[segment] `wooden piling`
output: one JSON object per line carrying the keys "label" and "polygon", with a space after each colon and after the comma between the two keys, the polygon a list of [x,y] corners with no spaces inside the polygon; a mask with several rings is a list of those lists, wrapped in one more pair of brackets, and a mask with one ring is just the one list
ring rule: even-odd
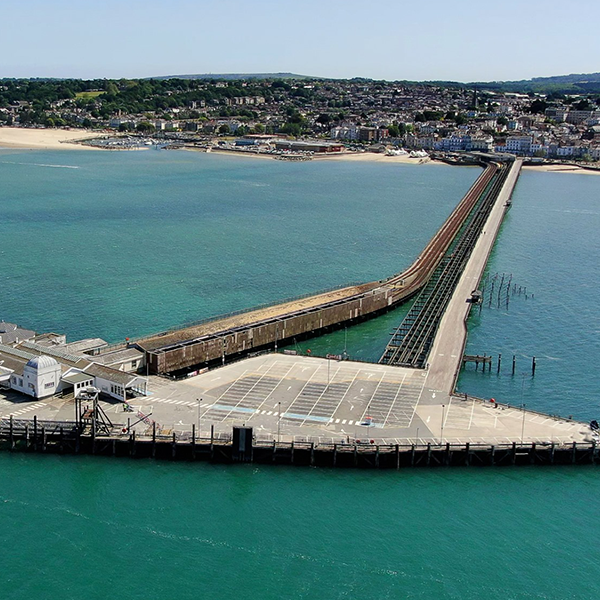
{"label": "wooden piling", "polygon": [[516,363],[516,355],[513,355],[512,366],[512,373],[513,377],[515,375]]}
{"label": "wooden piling", "polygon": [[536,359],[535,355],[532,359],[532,377],[535,376],[536,366]]}
{"label": "wooden piling", "polygon": [[498,356],[497,369],[497,374],[501,373],[500,372],[501,366],[502,355],[500,352]]}

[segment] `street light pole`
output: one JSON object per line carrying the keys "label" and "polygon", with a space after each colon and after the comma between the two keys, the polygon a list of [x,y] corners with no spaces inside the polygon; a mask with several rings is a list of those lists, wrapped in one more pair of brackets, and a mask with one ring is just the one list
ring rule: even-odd
{"label": "street light pole", "polygon": [[201,437],[200,432],[201,432],[201,428],[200,405],[202,401],[202,398],[196,400],[197,402],[197,412],[198,432],[198,438],[200,438]]}
{"label": "street light pole", "polygon": [[524,389],[525,373],[522,373],[522,378],[521,399],[521,406],[523,414],[522,417],[521,445],[522,444],[524,443],[524,438],[525,416],[525,406],[526,406],[523,400]]}
{"label": "street light pole", "polygon": [[277,440],[279,444],[280,440],[280,434],[281,414],[281,403],[279,400],[278,405],[278,409],[279,407],[278,414],[278,424],[277,435],[278,439]]}
{"label": "street light pole", "polygon": [[441,434],[440,445],[444,444],[443,443],[443,438],[444,420],[444,412],[445,406],[446,405],[442,404],[442,413],[441,430]]}

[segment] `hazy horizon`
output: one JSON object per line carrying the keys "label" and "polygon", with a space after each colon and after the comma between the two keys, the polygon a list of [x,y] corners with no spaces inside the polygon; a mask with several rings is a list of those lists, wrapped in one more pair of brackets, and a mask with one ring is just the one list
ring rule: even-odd
{"label": "hazy horizon", "polygon": [[600,3],[584,0],[568,15],[562,2],[534,0],[525,3],[508,0],[499,8],[470,0],[457,0],[451,4],[438,0],[423,3],[376,0],[368,5],[354,0],[330,0],[326,4],[311,0],[255,0],[251,4],[242,0],[174,0],[168,5],[158,0],[107,0],[103,2],[64,0],[6,0],[3,4],[4,31],[1,46],[0,77],[39,78],[116,79],[192,74],[263,73],[289,72],[309,76],[342,79],[361,77],[386,80],[443,81],[508,81],[577,73],[592,73],[600,70],[596,57],[600,44],[594,36],[581,34],[600,18]]}

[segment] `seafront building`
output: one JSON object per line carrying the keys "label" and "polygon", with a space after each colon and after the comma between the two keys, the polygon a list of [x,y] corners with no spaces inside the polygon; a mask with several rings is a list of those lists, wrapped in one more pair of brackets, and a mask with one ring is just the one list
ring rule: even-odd
{"label": "seafront building", "polygon": [[315,144],[328,140],[369,150],[381,144],[416,150],[444,152],[507,152],[536,159],[598,161],[600,154],[600,110],[597,99],[591,94],[571,95],[503,92],[491,89],[473,90],[460,85],[446,86],[363,80],[266,80],[228,81],[194,80],[166,86],[148,87],[147,99],[131,98],[132,89],[121,82],[112,83],[118,91],[117,97],[105,103],[103,89],[97,89],[99,82],[90,82],[92,97],[55,99],[32,113],[32,100],[19,97],[19,83],[11,85],[11,100],[0,107],[0,123],[25,127],[58,124],[98,129],[151,133],[170,142],[204,148],[214,147],[231,135],[244,140],[248,134],[265,134]]}
{"label": "seafront building", "polygon": [[[11,323],[3,323],[4,328],[15,333],[12,340],[4,338],[7,343],[0,344],[0,386],[39,399],[45,398],[59,394],[76,396],[80,391],[90,386],[95,387],[107,396],[119,400],[123,400],[136,395],[144,395],[148,392],[147,379],[137,373],[142,371],[145,363],[143,353],[133,348],[111,350],[105,341],[98,338],[66,343],[66,336],[53,333],[45,333],[38,336]],[[15,336],[18,331],[30,333],[25,340]],[[107,350],[100,354],[100,349]]]}

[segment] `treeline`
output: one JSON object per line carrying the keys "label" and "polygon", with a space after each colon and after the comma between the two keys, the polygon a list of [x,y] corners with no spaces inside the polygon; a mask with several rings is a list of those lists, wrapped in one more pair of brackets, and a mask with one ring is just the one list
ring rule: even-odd
{"label": "treeline", "polygon": [[[259,96],[268,101],[277,95],[278,90],[287,91],[288,85],[284,83],[277,85],[278,82],[251,82],[244,86],[241,81],[219,82],[215,81],[174,79],[158,80],[36,80],[23,80],[5,79],[0,81],[0,108],[10,106],[20,102],[28,102],[34,110],[50,110],[53,104],[60,101],[73,102],[73,106],[81,108],[94,104],[97,108],[100,116],[105,117],[120,111],[131,113],[149,112],[171,108],[184,108],[195,102],[203,102],[209,105],[222,103],[223,99],[245,96]],[[93,95],[94,91],[102,94]]]}

